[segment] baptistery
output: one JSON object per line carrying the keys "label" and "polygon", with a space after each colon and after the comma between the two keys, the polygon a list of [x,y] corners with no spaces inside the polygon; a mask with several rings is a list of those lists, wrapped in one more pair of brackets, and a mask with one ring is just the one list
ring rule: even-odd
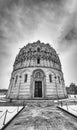
{"label": "baptistery", "polygon": [[51,45],[47,43],[43,43],[39,41],[31,43],[29,43],[27,45],[20,49],[19,53],[17,55],[13,66],[13,70],[11,76],[9,87],[7,95],[7,98],[14,99],[53,99],[66,98],[67,96],[64,80],[63,74],[61,66],[61,63],[59,57],[57,53],[53,47],[51,47]]}

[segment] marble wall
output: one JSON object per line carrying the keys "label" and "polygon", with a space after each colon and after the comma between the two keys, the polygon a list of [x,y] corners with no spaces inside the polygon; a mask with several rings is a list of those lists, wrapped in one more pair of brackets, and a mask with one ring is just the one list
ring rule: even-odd
{"label": "marble wall", "polygon": [[[44,91],[43,92],[43,96],[44,94],[43,98],[49,98],[53,99],[58,98],[63,98],[67,96],[67,95],[64,82],[63,74],[62,72],[58,70],[53,68],[41,67],[29,67],[25,68],[19,69],[15,71],[14,70],[11,76],[10,84],[9,87],[7,96],[8,98],[23,99],[30,99],[34,97],[33,94],[34,89],[33,91],[34,84],[33,83],[33,79],[32,75],[35,70],[39,70],[38,69],[43,71],[45,75],[44,81],[43,82],[43,86],[42,86]],[[53,75],[52,76],[52,82],[50,82],[49,78],[49,74]],[[27,82],[24,82],[25,74],[27,74]],[[16,79],[17,76],[17,81]]]}

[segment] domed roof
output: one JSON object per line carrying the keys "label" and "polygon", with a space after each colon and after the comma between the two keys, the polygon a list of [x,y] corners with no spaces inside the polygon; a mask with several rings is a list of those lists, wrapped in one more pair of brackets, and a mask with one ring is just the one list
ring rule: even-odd
{"label": "domed roof", "polygon": [[39,42],[41,41],[36,41],[38,42],[29,43],[20,50],[19,53],[16,58],[14,64],[14,66],[20,63],[22,63],[29,59],[31,60],[32,58],[34,60],[38,58],[51,61],[58,64],[60,67],[61,65],[57,52],[56,54],[55,48],[54,50],[53,47],[51,47],[47,42],[47,44]]}

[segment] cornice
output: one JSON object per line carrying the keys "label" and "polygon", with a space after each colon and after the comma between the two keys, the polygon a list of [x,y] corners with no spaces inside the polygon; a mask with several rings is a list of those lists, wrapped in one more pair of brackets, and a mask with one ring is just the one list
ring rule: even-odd
{"label": "cornice", "polygon": [[21,67],[14,70],[12,71],[14,72],[18,70],[24,69],[27,68],[44,68],[56,70],[60,72],[62,72],[62,70],[56,68],[43,66],[29,66],[27,67]]}

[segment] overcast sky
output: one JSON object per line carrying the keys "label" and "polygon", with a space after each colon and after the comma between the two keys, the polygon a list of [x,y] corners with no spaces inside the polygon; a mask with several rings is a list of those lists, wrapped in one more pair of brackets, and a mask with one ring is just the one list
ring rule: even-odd
{"label": "overcast sky", "polygon": [[59,55],[61,61],[63,73],[64,73],[65,84],[68,85],[72,82],[76,83],[77,85],[77,0],[0,0],[0,88],[8,88],[11,74],[13,68],[13,64],[16,56],[21,48],[29,42],[33,42],[39,40],[46,43],[50,43],[52,47],[54,47]]}

